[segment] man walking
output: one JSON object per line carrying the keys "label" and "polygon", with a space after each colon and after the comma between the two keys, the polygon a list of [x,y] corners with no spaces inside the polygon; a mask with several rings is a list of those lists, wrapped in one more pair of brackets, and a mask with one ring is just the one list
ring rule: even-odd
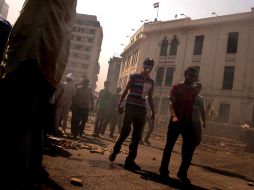
{"label": "man walking", "polygon": [[124,91],[118,104],[118,109],[119,113],[123,113],[123,109],[122,102],[128,93],[126,101],[123,122],[122,129],[120,135],[117,140],[113,148],[113,150],[108,159],[113,162],[115,160],[116,156],[120,151],[122,144],[128,136],[131,130],[131,126],[133,126],[132,138],[129,147],[129,153],[125,161],[124,168],[130,170],[140,170],[140,168],[134,161],[137,155],[137,151],[142,129],[143,129],[145,123],[146,113],[146,98],[148,95],[148,100],[151,110],[151,119],[154,120],[153,96],[154,82],[149,75],[151,72],[154,65],[154,61],[148,57],[143,63],[143,72],[131,75],[126,87]]}
{"label": "man walking", "polygon": [[160,174],[163,179],[168,179],[169,172],[168,168],[172,151],[176,141],[180,133],[182,136],[183,141],[182,148],[182,162],[177,174],[177,176],[181,181],[182,183],[187,184],[191,183],[187,176],[187,172],[190,165],[195,148],[195,144],[193,140],[194,136],[194,132],[192,122],[192,117],[193,103],[195,99],[196,95],[195,89],[192,87],[196,75],[196,71],[194,67],[188,67],[184,73],[184,78],[185,76],[184,82],[174,85],[170,93],[169,101],[169,105],[171,113],[171,119],[169,123],[167,136],[167,140],[162,159],[160,169]]}

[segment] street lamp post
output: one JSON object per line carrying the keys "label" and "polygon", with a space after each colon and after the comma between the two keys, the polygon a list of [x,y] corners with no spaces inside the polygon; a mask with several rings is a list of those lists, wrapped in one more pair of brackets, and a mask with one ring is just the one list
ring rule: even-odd
{"label": "street lamp post", "polygon": [[189,17],[187,16],[186,15],[182,13],[181,16],[183,16],[187,18]]}
{"label": "street lamp post", "polygon": [[210,14],[217,16],[219,16],[215,13],[217,12],[213,12]]}

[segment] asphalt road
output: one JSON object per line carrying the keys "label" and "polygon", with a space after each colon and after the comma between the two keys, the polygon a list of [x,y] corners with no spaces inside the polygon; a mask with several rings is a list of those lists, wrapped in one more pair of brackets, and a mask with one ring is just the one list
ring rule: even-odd
{"label": "asphalt road", "polygon": [[[173,179],[167,182],[161,181],[158,174],[162,153],[165,143],[165,139],[156,137],[151,138],[152,146],[144,145],[139,145],[138,155],[136,161],[137,164],[141,166],[141,170],[133,172],[125,170],[123,166],[128,150],[129,138],[122,147],[122,152],[117,157],[115,162],[111,163],[108,159],[109,153],[114,143],[114,139],[109,138],[107,134],[98,139],[91,136],[93,125],[91,122],[86,129],[86,135],[75,142],[70,138],[57,139],[60,143],[54,143],[59,145],[45,150],[44,163],[45,169],[49,174],[49,178],[47,184],[44,189],[85,190],[120,190],[145,190],[150,189],[154,190],[165,189],[195,189],[200,190],[204,189],[219,190],[254,190],[253,184],[254,180],[254,154],[227,150],[219,150],[213,147],[202,144],[198,148],[195,153],[192,164],[189,170],[189,177],[192,182],[192,187],[183,187],[181,183],[177,179],[176,175],[181,159],[181,140],[180,137],[174,149],[172,156],[170,168],[170,177]],[[74,177],[82,180],[82,186],[73,185],[70,180]]]}

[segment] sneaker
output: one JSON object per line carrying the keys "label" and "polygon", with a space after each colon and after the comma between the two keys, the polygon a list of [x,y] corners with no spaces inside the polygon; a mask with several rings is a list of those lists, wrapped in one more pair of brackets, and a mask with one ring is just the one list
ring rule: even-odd
{"label": "sneaker", "polygon": [[112,162],[114,162],[116,158],[117,153],[116,155],[113,151],[109,156],[109,160]]}
{"label": "sneaker", "polygon": [[132,171],[137,170],[141,170],[141,167],[137,165],[134,161],[130,162],[125,162],[124,167],[124,169]]}
{"label": "sneaker", "polygon": [[186,185],[190,185],[191,184],[191,180],[185,175],[183,175],[179,173],[178,172],[177,176],[182,184]]}

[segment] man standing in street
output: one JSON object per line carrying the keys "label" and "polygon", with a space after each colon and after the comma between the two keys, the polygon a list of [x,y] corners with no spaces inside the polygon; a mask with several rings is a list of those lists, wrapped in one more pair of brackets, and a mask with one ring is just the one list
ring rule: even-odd
{"label": "man standing in street", "polygon": [[192,119],[193,127],[195,132],[195,136],[194,140],[197,147],[200,144],[201,140],[202,133],[202,129],[204,130],[206,126],[206,116],[205,112],[203,96],[200,95],[201,87],[202,89],[202,84],[199,82],[195,82],[193,85],[197,92],[197,96],[196,94],[195,100],[193,104],[193,110]]}
{"label": "man standing in street", "polygon": [[72,100],[72,112],[71,127],[71,131],[74,138],[76,139],[78,135],[80,136],[84,135],[84,130],[87,120],[88,120],[89,110],[92,110],[93,108],[94,97],[93,96],[92,90],[89,86],[89,80],[84,78],[80,86],[79,85],[74,96]]}
{"label": "man standing in street", "polygon": [[[116,88],[116,93],[112,95],[110,107],[113,109],[111,111],[109,125],[110,123],[110,137],[113,138],[114,138],[114,134],[116,126],[118,127],[120,134],[122,122],[122,114],[120,114],[119,115],[117,106],[119,101],[121,97],[121,88],[119,87]],[[104,126],[104,129],[103,127],[101,131],[104,135],[107,126]]]}
{"label": "man standing in street", "polygon": [[14,25],[7,44],[3,60],[0,66],[0,92],[0,101],[1,109],[0,113],[1,129],[1,144],[5,144],[2,150],[3,158],[1,170],[4,174],[1,180],[1,185],[8,187],[8,189],[34,189],[40,180],[43,171],[42,164],[43,149],[42,148],[43,142],[42,140],[43,132],[48,123],[45,123],[46,119],[53,116],[48,114],[49,101],[60,81],[66,66],[69,53],[69,47],[72,28],[76,13],[76,8],[77,0],[56,0],[52,1],[38,0],[26,0],[21,11],[18,19]]}
{"label": "man standing in street", "polygon": [[64,78],[66,78],[64,83],[60,86],[58,95],[57,96],[55,102],[56,106],[55,121],[55,126],[57,130],[61,127],[62,128],[62,132],[66,135],[67,123],[69,113],[71,105],[72,98],[74,95],[76,89],[75,88],[73,82],[73,75],[74,74],[70,73]]}
{"label": "man standing in street", "polygon": [[129,153],[125,161],[124,168],[128,170],[140,170],[140,168],[134,161],[137,155],[138,144],[140,140],[141,132],[144,126],[146,117],[146,96],[148,100],[151,110],[151,119],[154,120],[153,94],[154,85],[154,81],[149,76],[151,72],[154,65],[154,61],[148,57],[143,63],[143,72],[131,75],[126,87],[122,95],[118,104],[118,109],[119,113],[123,113],[123,109],[122,102],[128,93],[126,101],[122,129],[120,135],[117,140],[113,148],[113,150],[108,159],[113,162],[115,160],[116,156],[120,151],[122,144],[128,136],[131,130],[131,126],[133,126],[133,129],[131,141],[129,145]]}
{"label": "man standing in street", "polygon": [[112,95],[113,94],[109,91],[110,83],[109,81],[105,81],[104,84],[104,89],[103,89],[100,91],[96,106],[97,112],[95,124],[94,131],[92,135],[95,137],[99,137],[99,135],[104,127],[106,128],[106,125],[108,125],[111,112],[110,111],[111,108],[110,107]]}
{"label": "man standing in street", "polygon": [[182,148],[182,162],[177,174],[177,176],[183,184],[190,184],[191,182],[187,176],[187,172],[189,167],[191,163],[192,157],[196,146],[193,140],[194,136],[194,132],[192,122],[192,117],[193,103],[195,99],[196,95],[196,91],[193,87],[193,83],[195,79],[196,75],[196,69],[193,67],[189,67],[185,70],[184,75],[185,79],[184,82],[179,83],[173,86],[170,93],[169,102],[169,106],[171,114],[171,119],[168,127],[167,140],[163,154],[160,169],[160,173],[161,177],[165,180],[169,179],[169,172],[168,168],[172,151],[179,134],[181,134],[183,139]]}

